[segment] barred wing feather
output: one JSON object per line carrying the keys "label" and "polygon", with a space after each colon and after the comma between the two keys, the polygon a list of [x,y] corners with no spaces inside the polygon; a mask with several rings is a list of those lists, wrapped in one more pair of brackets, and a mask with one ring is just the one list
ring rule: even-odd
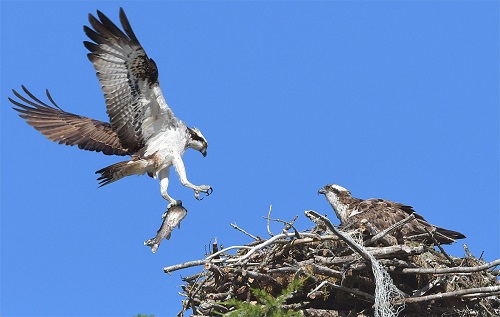
{"label": "barred wing feather", "polygon": [[84,30],[87,35],[94,43],[85,40],[84,44],[89,51],[88,57],[96,70],[106,101],[107,111],[111,126],[118,136],[122,145],[127,148],[133,153],[139,151],[146,143],[149,138],[161,131],[176,125],[177,120],[165,101],[158,82],[158,72],[155,62],[149,58],[137,39],[123,10],[120,8],[120,20],[125,33],[121,30],[102,13],[97,10],[97,18],[90,14],[89,21],[93,29],[84,25]]}
{"label": "barred wing feather", "polygon": [[86,117],[63,111],[53,100],[48,90],[46,92],[48,98],[53,106],[46,104],[32,94],[29,90],[22,86],[23,91],[30,99],[13,90],[14,95],[21,101],[8,98],[17,108],[14,108],[26,122],[52,141],[71,146],[76,145],[81,149],[92,151],[101,152],[107,155],[125,155],[129,154],[128,150],[122,147],[119,140],[118,135],[114,132],[109,123],[100,121]]}

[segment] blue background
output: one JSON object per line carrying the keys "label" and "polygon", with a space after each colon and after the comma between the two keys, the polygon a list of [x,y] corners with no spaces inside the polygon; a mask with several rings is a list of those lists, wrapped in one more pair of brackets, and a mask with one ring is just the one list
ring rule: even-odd
{"label": "blue background", "polygon": [[[303,231],[314,226],[302,214],[307,208],[328,214],[334,223],[338,223],[324,197],[315,193],[328,182],[344,186],[359,198],[381,197],[411,205],[431,223],[464,233],[468,238],[446,248],[451,255],[463,256],[462,242],[468,245],[472,253],[489,261],[500,257],[499,218],[499,3],[495,1],[434,1],[202,2],[1,1],[1,316],[129,316],[140,313],[173,316],[181,309],[181,277],[198,272],[199,268],[164,275],[162,267],[203,258],[214,238],[225,246],[248,243],[249,238],[229,227],[232,221],[253,234],[267,237],[265,216],[272,203],[274,218],[289,220],[298,215],[297,227]],[[123,6],[142,45],[158,65],[162,89],[175,114],[191,126],[199,127],[209,141],[208,156],[189,150],[184,157],[189,179],[196,184],[210,184],[215,193],[200,202],[195,200],[192,191],[181,186],[173,172],[169,194],[183,201],[189,213],[170,241],[164,241],[155,255],[142,242],[155,235],[167,203],[160,196],[158,182],[147,177],[130,177],[98,190],[94,171],[123,159],[52,144],[18,117],[6,98],[23,84],[41,98],[48,87],[57,103],[67,111],[106,121],[104,101],[93,67],[87,59],[82,26],[87,23],[87,14],[99,9],[117,23],[119,6]],[[273,232],[281,231],[281,224],[272,224]]]}

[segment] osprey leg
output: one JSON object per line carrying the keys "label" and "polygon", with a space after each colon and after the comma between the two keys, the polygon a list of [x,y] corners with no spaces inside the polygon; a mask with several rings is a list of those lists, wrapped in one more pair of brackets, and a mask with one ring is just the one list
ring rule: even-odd
{"label": "osprey leg", "polygon": [[[170,170],[168,167],[163,169],[159,172],[160,184],[161,194],[164,199],[168,201],[169,201],[169,205],[167,206],[167,210],[171,207],[177,205],[182,205],[182,201],[180,200],[176,200],[169,196],[167,190],[169,182],[169,178]],[[166,215],[164,214],[163,218]]]}
{"label": "osprey leg", "polygon": [[207,194],[207,196],[211,194],[214,190],[210,187],[212,186],[205,185],[201,185],[199,186],[195,185],[188,181],[184,164],[181,158],[182,157],[177,157],[173,159],[173,165],[178,175],[183,186],[193,189],[195,192],[195,197],[197,200],[201,200],[199,197],[199,193],[202,192]]}

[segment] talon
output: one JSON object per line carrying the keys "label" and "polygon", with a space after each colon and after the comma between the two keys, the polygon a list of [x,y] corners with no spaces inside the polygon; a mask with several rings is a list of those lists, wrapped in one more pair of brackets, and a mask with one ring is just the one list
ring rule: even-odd
{"label": "talon", "polygon": [[206,193],[207,197],[208,196],[213,193],[213,188],[211,187],[209,187]]}
{"label": "talon", "polygon": [[200,198],[199,195],[199,191],[195,190],[195,197],[197,200],[201,200],[204,198]]}
{"label": "talon", "polygon": [[174,201],[168,204],[167,207],[167,211],[165,211],[165,212],[162,216],[162,218],[165,218],[166,214],[167,214],[171,207],[176,206],[182,206],[182,201],[180,200],[174,200]]}

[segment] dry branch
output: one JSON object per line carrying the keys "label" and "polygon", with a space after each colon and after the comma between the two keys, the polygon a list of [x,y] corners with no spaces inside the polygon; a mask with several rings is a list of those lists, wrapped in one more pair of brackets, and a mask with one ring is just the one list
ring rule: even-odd
{"label": "dry branch", "polygon": [[235,229],[245,234],[253,239],[257,241],[260,241],[261,239],[249,233],[243,229],[239,227],[234,223],[231,223],[231,226]]}
{"label": "dry branch", "polygon": [[500,258],[491,262],[481,265],[469,267],[463,267],[441,268],[405,268],[401,270],[402,273],[409,274],[439,274],[462,273],[470,273],[483,271],[492,267],[500,265]]}
{"label": "dry branch", "polygon": [[207,262],[208,264],[208,260],[197,260],[195,261],[191,261],[174,265],[163,268],[164,272],[167,273],[171,273],[171,272],[187,268],[197,266],[204,266]]}
{"label": "dry branch", "polygon": [[451,292],[443,293],[439,293],[431,295],[416,297],[409,298],[405,299],[406,304],[428,301],[453,297],[460,297],[466,295],[474,294],[476,298],[482,296],[480,295],[489,296],[495,293],[500,292],[500,286],[491,286],[487,287],[475,288],[468,289],[464,289]]}

